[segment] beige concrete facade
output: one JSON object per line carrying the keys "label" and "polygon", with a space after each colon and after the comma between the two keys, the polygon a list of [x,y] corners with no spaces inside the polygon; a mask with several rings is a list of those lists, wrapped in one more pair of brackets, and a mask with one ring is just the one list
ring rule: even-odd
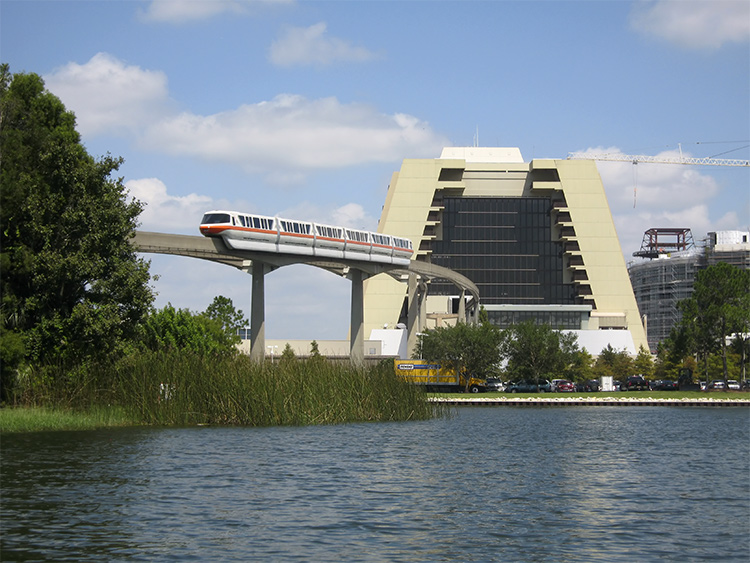
{"label": "beige concrete facade", "polygon": [[[601,179],[593,161],[537,159],[524,163],[518,148],[457,147],[444,149],[440,159],[404,159],[400,171],[393,174],[378,228],[380,232],[410,238],[414,244],[416,260],[431,262],[431,242],[441,238],[442,198],[446,196],[483,197],[547,197],[553,202],[552,223],[552,239],[561,243],[564,253],[563,281],[574,286],[580,303],[591,305],[592,313],[584,329],[629,330],[635,347],[647,347],[645,334]],[[405,286],[383,275],[365,281],[365,335],[386,325],[393,326],[398,322],[406,293]],[[440,310],[447,301],[446,297],[431,297],[428,301],[427,317],[438,318],[447,310]]]}

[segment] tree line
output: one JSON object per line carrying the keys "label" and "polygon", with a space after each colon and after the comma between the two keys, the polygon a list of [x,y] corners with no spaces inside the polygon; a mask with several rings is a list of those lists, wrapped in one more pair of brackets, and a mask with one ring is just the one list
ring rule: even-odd
{"label": "tree line", "polygon": [[490,323],[486,311],[481,311],[479,324],[473,326],[462,323],[452,326],[426,330],[414,351],[415,355],[451,368],[486,377],[493,376],[515,381],[537,382],[559,378],[580,382],[611,375],[616,380],[639,374],[647,379],[677,379],[686,372],[709,381],[713,379],[746,379],[746,368],[750,354],[750,271],[725,263],[717,263],[698,272],[692,295],[678,304],[682,317],[667,340],[659,344],[656,357],[642,347],[633,359],[625,350],[616,350],[609,345],[595,358],[578,344],[576,334],[554,329],[549,325],[524,322],[502,330]]}
{"label": "tree line", "polygon": [[627,352],[607,346],[596,359],[587,350],[580,348],[574,333],[557,330],[546,324],[537,324],[532,321],[520,323],[506,329],[501,329],[488,322],[486,311],[482,308],[478,325],[460,323],[453,326],[426,329],[413,354],[452,369],[463,370],[481,377],[497,377],[505,380],[537,383],[558,378],[581,383],[604,376],[613,376],[616,380],[636,373],[651,378],[655,372],[655,365],[650,353],[642,348],[634,359]]}

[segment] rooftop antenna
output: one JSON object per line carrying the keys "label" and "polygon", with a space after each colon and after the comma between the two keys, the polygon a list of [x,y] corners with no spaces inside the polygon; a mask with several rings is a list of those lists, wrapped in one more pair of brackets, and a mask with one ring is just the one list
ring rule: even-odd
{"label": "rooftop antenna", "polygon": [[476,131],[474,137],[474,147],[478,147],[479,145],[479,139],[478,126],[476,126]]}

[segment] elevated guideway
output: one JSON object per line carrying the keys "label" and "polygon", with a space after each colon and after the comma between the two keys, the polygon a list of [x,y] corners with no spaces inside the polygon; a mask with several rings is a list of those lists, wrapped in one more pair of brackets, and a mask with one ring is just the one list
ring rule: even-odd
{"label": "elevated guideway", "polygon": [[[380,274],[387,274],[398,280],[409,284],[408,299],[408,347],[413,349],[417,341],[417,335],[425,326],[425,301],[428,291],[428,282],[434,279],[448,280],[460,290],[459,318],[475,322],[478,314],[479,304],[479,292],[477,286],[464,276],[444,267],[412,260],[407,266],[358,260],[336,259],[323,259],[319,257],[286,253],[237,250],[228,248],[221,238],[137,231],[132,243],[140,253],[168,254],[208,260],[236,268],[252,275],[251,324],[251,357],[259,361],[265,358],[265,327],[264,290],[265,275],[281,267],[296,264],[305,264],[321,268],[352,281],[351,309],[350,359],[353,364],[361,364],[364,360],[364,323],[363,282],[366,278]],[[468,293],[471,298],[467,301],[464,297]]]}

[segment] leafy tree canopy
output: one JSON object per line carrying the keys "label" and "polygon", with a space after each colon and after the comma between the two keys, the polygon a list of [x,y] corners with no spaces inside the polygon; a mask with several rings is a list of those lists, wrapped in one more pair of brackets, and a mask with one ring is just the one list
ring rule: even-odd
{"label": "leafy tree canopy", "polygon": [[224,331],[235,339],[236,343],[239,343],[238,329],[245,327],[248,323],[242,310],[236,310],[231,299],[223,296],[216,296],[204,313],[207,317],[216,321],[221,325]]}
{"label": "leafy tree canopy", "polygon": [[654,365],[653,358],[649,350],[642,346],[641,345],[637,356],[634,361],[634,372],[641,375],[647,379],[651,379],[654,373]]}
{"label": "leafy tree canopy", "polygon": [[195,314],[186,309],[176,309],[170,304],[159,310],[152,311],[144,323],[143,343],[149,350],[172,350],[189,351],[198,354],[208,354],[231,355],[237,353],[235,336],[227,333],[219,321],[211,318],[204,314]]}
{"label": "leafy tree canopy", "polygon": [[465,369],[468,373],[480,376],[485,376],[493,372],[499,363],[501,358],[500,354],[501,332],[498,328],[488,322],[472,325],[460,322],[451,327],[441,327],[426,330],[415,353],[430,361],[438,363],[450,369],[460,370]]}
{"label": "leafy tree canopy", "polygon": [[[549,325],[530,322],[524,322],[507,329],[503,333],[502,351],[508,361],[508,371],[514,379],[536,383],[546,379],[552,379],[571,372],[576,365],[581,362],[576,334],[565,333],[552,329]],[[582,373],[587,370],[581,365]]]}
{"label": "leafy tree canopy", "polygon": [[594,370],[597,376],[611,376],[616,380],[622,380],[634,374],[634,364],[633,360],[625,350],[615,350],[609,343],[606,348],[602,350],[596,361]]}
{"label": "leafy tree canopy", "polygon": [[139,258],[128,240],[133,236],[142,207],[139,202],[128,199],[122,180],[111,177],[123,160],[109,156],[97,160],[88,155],[75,128],[75,118],[54,95],[46,91],[42,79],[36,74],[11,74],[7,64],[0,66],[0,264],[2,272],[2,302],[0,309],[3,343],[10,338],[18,362],[18,345],[22,344],[24,358],[30,362],[69,365],[118,351],[124,343],[134,337],[153,300],[149,282],[148,263]]}
{"label": "leafy tree canopy", "polygon": [[750,270],[744,270],[723,261],[697,272],[692,295],[678,304],[683,316],[678,326],[679,335],[697,355],[705,360],[715,351],[720,351],[723,364],[724,379],[728,378],[727,347],[727,336],[750,332]]}

